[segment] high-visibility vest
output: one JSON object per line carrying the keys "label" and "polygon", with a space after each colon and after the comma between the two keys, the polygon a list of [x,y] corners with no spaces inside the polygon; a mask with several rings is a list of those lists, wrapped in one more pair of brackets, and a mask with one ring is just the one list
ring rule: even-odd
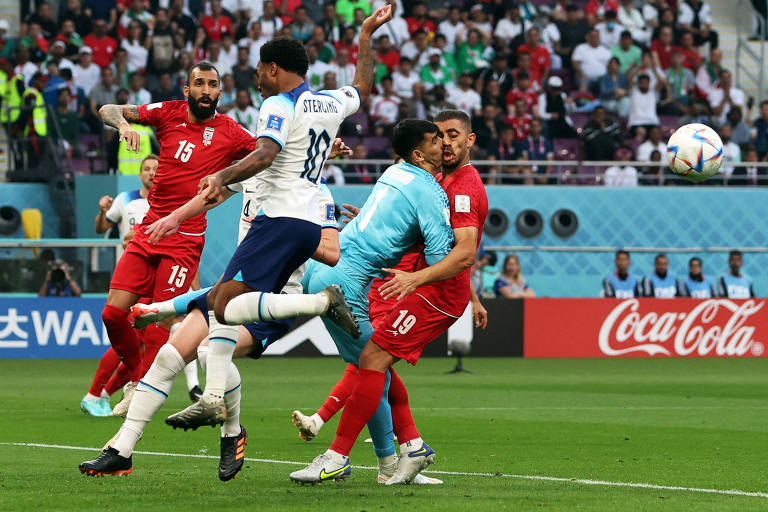
{"label": "high-visibility vest", "polygon": [[23,78],[18,75],[8,78],[5,72],[0,71],[0,97],[2,100],[2,105],[0,108],[0,123],[4,124],[8,122],[16,122],[20,114],[20,107],[23,107],[22,97],[19,91],[18,84],[20,81],[23,85]]}
{"label": "high-visibility vest", "polygon": [[[35,88],[31,87],[24,92],[24,99],[29,95],[33,95],[35,98],[35,105],[32,111],[32,116],[35,133],[39,136],[47,136],[47,112],[44,100],[41,92]],[[29,126],[26,126],[24,134],[25,136],[29,135]]]}
{"label": "high-visibility vest", "polygon": [[121,174],[128,175],[137,175],[140,173],[141,163],[148,154],[152,153],[151,142],[151,136],[153,133],[151,127],[139,124],[131,123],[131,128],[139,134],[140,138],[139,149],[138,153],[128,149],[125,141],[121,142],[118,149],[118,169]]}

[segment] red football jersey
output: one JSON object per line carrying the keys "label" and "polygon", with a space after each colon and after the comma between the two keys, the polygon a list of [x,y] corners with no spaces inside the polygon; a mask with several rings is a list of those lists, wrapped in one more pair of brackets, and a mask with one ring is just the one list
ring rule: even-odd
{"label": "red football jersey", "polygon": [[[219,114],[201,123],[191,123],[188,118],[188,101],[178,100],[138,106],[139,122],[156,128],[157,138],[160,144],[159,163],[148,198],[150,208],[141,224],[147,225],[167,215],[196,196],[199,180],[228,166],[235,160],[241,159],[256,148],[255,136],[243,128],[231,117]],[[205,214],[201,214],[183,222],[179,229],[180,233],[196,235],[204,233],[206,226]]]}
{"label": "red football jersey", "polygon": [[[467,164],[446,178],[442,180],[441,185],[444,189],[449,199],[451,211],[451,225],[453,229],[475,226],[478,231],[476,250],[481,243],[483,228],[488,211],[488,201],[485,187],[477,170],[471,164]],[[422,294],[438,309],[454,316],[461,316],[470,300],[470,282],[471,266],[459,274],[447,280],[430,284],[420,288]]]}

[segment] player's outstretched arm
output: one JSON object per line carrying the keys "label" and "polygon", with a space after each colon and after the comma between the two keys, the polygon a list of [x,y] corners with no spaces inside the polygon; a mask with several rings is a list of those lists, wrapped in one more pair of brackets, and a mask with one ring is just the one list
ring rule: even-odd
{"label": "player's outstretched arm", "polygon": [[473,264],[476,250],[478,233],[476,227],[462,227],[454,229],[455,247],[441,260],[435,264],[413,273],[404,272],[399,270],[386,268],[381,270],[394,274],[394,278],[381,286],[379,290],[382,298],[387,299],[395,297],[399,300],[412,292],[420,286],[448,279],[457,275]]}
{"label": "player's outstretched arm", "polygon": [[371,47],[371,38],[373,33],[385,23],[392,19],[392,6],[388,4],[377,9],[362,23],[359,39],[359,47],[356,68],[353,85],[359,91],[361,104],[364,103],[370,94],[375,76],[375,64],[374,53]]}
{"label": "player's outstretched arm", "polygon": [[176,233],[182,222],[188,219],[205,212],[217,206],[233,195],[235,193],[225,188],[219,193],[217,202],[212,203],[208,203],[199,195],[195,196],[185,204],[178,208],[168,215],[156,221],[146,228],[145,232],[148,236],[148,241],[152,244],[156,244],[161,239]]}
{"label": "player's outstretched arm", "polygon": [[280,145],[268,137],[260,137],[254,150],[240,161],[224,169],[201,179],[198,188],[198,194],[208,203],[219,203],[219,195],[226,185],[239,182],[251,177],[270,166],[281,149]]}
{"label": "player's outstretched arm", "polygon": [[119,132],[119,143],[125,140],[128,149],[138,152],[140,147],[140,137],[138,133],[130,127],[130,123],[139,121],[139,116],[138,107],[134,105],[124,105],[106,104],[99,109],[99,113],[104,123],[111,127],[116,128]]}

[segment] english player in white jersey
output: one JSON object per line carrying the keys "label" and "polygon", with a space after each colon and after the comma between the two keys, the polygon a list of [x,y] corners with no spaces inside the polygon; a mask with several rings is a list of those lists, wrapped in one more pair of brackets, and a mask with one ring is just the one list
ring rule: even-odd
{"label": "english player in white jersey", "polygon": [[[376,10],[362,25],[354,85],[334,90],[313,92],[303,80],[308,68],[308,58],[302,43],[292,39],[275,39],[260,47],[261,59],[257,68],[260,92],[266,99],[261,106],[256,149],[237,163],[201,180],[199,197],[207,204],[219,202],[223,186],[245,180],[260,172],[263,180],[256,193],[260,207],[248,233],[236,250],[222,277],[209,293],[210,344],[206,388],[200,401],[176,415],[177,425],[189,428],[223,422],[227,415],[224,399],[228,370],[236,344],[238,325],[255,316],[262,321],[296,317],[300,311],[327,317],[358,338],[359,327],[338,286],[330,286],[316,295],[280,294],[290,275],[314,253],[320,240],[320,227],[315,217],[320,176],[336,133],[344,118],[354,113],[369,96],[374,77],[374,56],[370,45],[372,33],[391,18],[391,6],[387,5]],[[171,215],[146,230],[156,238],[175,232],[180,219]],[[200,212],[190,208],[189,214]]]}

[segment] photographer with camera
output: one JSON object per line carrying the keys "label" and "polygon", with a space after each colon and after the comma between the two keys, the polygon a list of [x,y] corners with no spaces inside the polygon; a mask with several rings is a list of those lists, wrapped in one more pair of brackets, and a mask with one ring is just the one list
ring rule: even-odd
{"label": "photographer with camera", "polygon": [[79,285],[71,278],[69,265],[64,260],[55,260],[52,264],[51,268],[46,274],[45,280],[38,292],[38,296],[43,297],[79,297],[82,291]]}

